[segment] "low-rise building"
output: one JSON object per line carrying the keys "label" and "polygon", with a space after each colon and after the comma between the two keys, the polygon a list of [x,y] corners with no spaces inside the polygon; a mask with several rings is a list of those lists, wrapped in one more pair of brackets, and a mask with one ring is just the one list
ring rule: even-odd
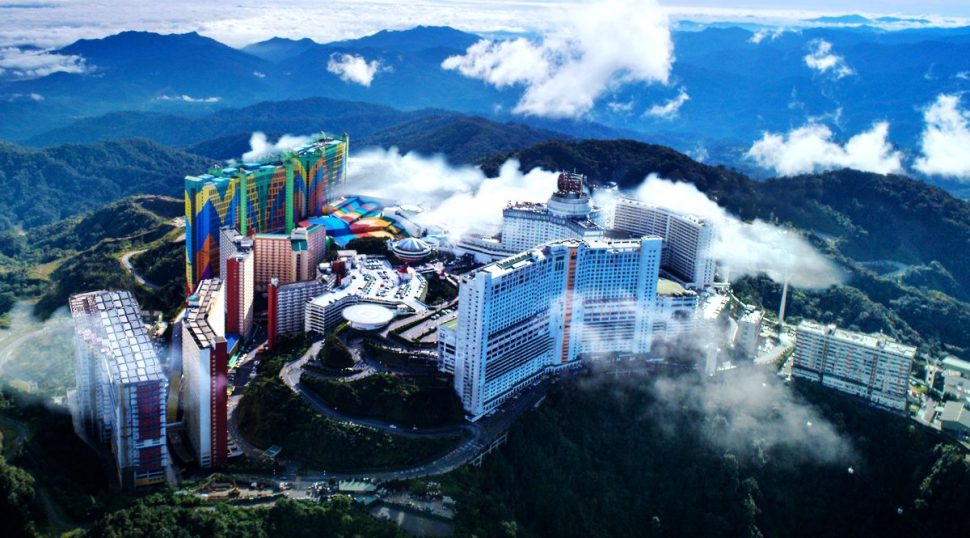
{"label": "low-rise building", "polygon": [[735,340],[735,349],[741,357],[753,360],[757,357],[759,346],[760,346],[764,312],[759,310],[749,310],[742,315],[738,320],[738,331]]}
{"label": "low-rise building", "polygon": [[797,328],[792,374],[862,398],[872,405],[901,413],[905,412],[908,390],[909,376],[917,348],[902,344],[883,335],[871,335],[839,329],[833,325],[824,325],[810,321],[803,321]]}
{"label": "low-rise building", "polygon": [[952,401],[947,401],[940,416],[941,426],[942,430],[957,435],[966,435],[970,434],[970,412],[962,402]]}
{"label": "low-rise building", "polygon": [[345,321],[342,313],[345,308],[362,302],[382,305],[398,311],[420,312],[428,309],[423,301],[427,293],[427,280],[412,268],[405,266],[394,268],[387,259],[379,256],[356,255],[348,258],[342,258],[330,266],[330,274],[325,274],[321,277],[329,283],[322,292],[305,304],[304,318],[305,322],[304,330],[309,333],[327,334]]}
{"label": "low-rise building", "polygon": [[685,288],[678,283],[668,279],[660,278],[657,285],[657,295],[653,318],[653,327],[654,339],[673,340],[694,330],[697,320],[698,298],[697,292]]}
{"label": "low-rise building", "polygon": [[437,336],[438,366],[439,371],[450,374],[454,374],[458,323],[457,318],[441,324],[438,328]]}

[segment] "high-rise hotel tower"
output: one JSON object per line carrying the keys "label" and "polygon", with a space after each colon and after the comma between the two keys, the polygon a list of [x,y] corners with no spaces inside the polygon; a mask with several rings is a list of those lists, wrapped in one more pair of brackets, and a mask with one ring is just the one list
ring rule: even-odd
{"label": "high-rise hotel tower", "polygon": [[661,238],[645,237],[631,240],[567,240],[548,244],[491,264],[463,277],[460,284],[458,325],[454,337],[454,357],[442,357],[442,361],[453,362],[455,388],[467,413],[475,419],[491,411],[544,372],[577,365],[580,358],[624,353],[641,354],[650,352],[652,335],[652,314],[655,302],[661,252]]}
{"label": "high-rise hotel tower", "polygon": [[190,293],[202,279],[219,277],[220,229],[224,226],[235,228],[244,236],[259,233],[279,232],[289,235],[300,221],[308,217],[321,215],[338,186],[345,181],[349,139],[347,134],[335,139],[321,134],[310,142],[280,156],[275,160],[211,169],[207,175],[185,177],[186,255],[186,269],[187,289]]}
{"label": "high-rise hotel tower", "polygon": [[169,459],[166,441],[165,406],[169,385],[141,319],[139,306],[129,291],[96,291],[71,296],[69,304],[75,326],[75,354],[76,398],[72,407],[76,426],[94,441],[110,448],[120,483],[126,489],[165,483]]}

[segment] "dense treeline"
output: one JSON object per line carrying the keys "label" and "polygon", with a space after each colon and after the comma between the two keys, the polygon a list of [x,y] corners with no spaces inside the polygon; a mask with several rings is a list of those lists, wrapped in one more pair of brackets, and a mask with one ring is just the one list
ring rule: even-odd
{"label": "dense treeline", "polygon": [[336,333],[331,333],[326,336],[324,343],[320,350],[317,354],[316,359],[325,367],[338,370],[354,366],[354,358],[350,350],[337,335]]}
{"label": "dense treeline", "polygon": [[771,214],[804,229],[813,229],[842,238],[839,250],[856,260],[873,260],[890,259],[909,264],[928,264],[936,260],[961,284],[955,298],[970,299],[970,203],[953,197],[943,190],[920,181],[899,176],[886,176],[849,170],[814,175],[777,179],[758,184],[758,201],[762,215]]}
{"label": "dense treeline", "polygon": [[310,468],[333,470],[356,469],[375,469],[423,463],[454,447],[459,440],[458,436],[432,439],[419,439],[395,436],[367,428],[344,425],[315,412],[306,401],[287,387],[278,375],[284,363],[289,359],[299,357],[306,348],[297,344],[277,349],[273,356],[262,358],[258,377],[248,385],[237,411],[241,430],[248,440],[258,446],[265,448],[275,444],[284,448],[283,457],[295,460]]}
{"label": "dense treeline", "polygon": [[344,537],[370,536],[379,537],[400,537],[405,535],[392,523],[373,519],[347,497],[335,497],[331,501],[317,505],[288,500],[280,500],[268,508],[245,508],[222,504],[210,507],[191,497],[157,494],[135,503],[132,507],[110,513],[78,536],[116,538],[136,536],[147,538],[159,538],[177,536],[191,537],[288,538],[325,536]]}
{"label": "dense treeline", "polygon": [[306,375],[301,378],[301,384],[318,395],[329,404],[347,415],[361,417],[374,418],[407,426],[437,426],[460,423],[464,418],[461,404],[448,378],[418,377],[381,373],[351,382],[321,379]]}
{"label": "dense treeline", "polygon": [[185,272],[185,241],[174,241],[163,243],[131,258],[132,264],[136,271],[151,283],[160,287],[150,294],[148,305],[160,309],[168,314],[172,314],[183,305],[186,293]]}
{"label": "dense treeline", "polygon": [[30,228],[46,225],[70,216],[95,209],[104,204],[132,194],[145,193],[177,196],[181,194],[184,175],[205,172],[211,163],[210,159],[172,149],[147,140],[134,139],[117,142],[106,142],[90,145],[67,145],[41,150],[24,148],[0,142],[0,184],[4,185],[4,195],[0,203],[0,230],[8,230],[15,226]]}
{"label": "dense treeline", "polygon": [[[458,534],[481,536],[610,536],[806,537],[827,536],[953,536],[970,526],[970,512],[965,511],[970,474],[966,453],[953,445],[943,445],[935,434],[905,419],[862,406],[853,400],[812,385],[796,386],[801,404],[814,406],[851,445],[851,455],[829,461],[811,459],[802,445],[772,444],[774,421],[744,423],[753,430],[745,445],[729,446],[717,441],[726,435],[727,415],[737,424],[737,408],[710,409],[692,402],[662,402],[650,383],[636,376],[630,379],[588,380],[572,383],[551,393],[543,405],[513,426],[506,448],[487,458],[481,470],[466,468],[454,474],[451,486],[459,500]],[[783,403],[763,402],[769,408]]]}

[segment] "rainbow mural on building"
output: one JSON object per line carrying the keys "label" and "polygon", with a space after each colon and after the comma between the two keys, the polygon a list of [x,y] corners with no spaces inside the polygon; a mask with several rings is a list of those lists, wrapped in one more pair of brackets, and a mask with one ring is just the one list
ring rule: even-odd
{"label": "rainbow mural on building", "polygon": [[275,232],[290,233],[296,224],[308,218],[323,215],[337,187],[345,182],[349,140],[346,134],[334,139],[322,133],[306,144],[267,162],[248,163],[224,168],[214,167],[206,175],[185,177],[186,255],[186,275],[187,289],[190,294],[201,280],[219,276],[219,246],[220,228],[231,225],[244,235]]}

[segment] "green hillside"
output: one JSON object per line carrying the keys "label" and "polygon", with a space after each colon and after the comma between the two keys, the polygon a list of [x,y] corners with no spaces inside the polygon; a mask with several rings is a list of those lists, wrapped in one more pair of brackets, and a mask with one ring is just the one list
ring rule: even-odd
{"label": "green hillside", "polygon": [[4,195],[0,200],[0,232],[14,228],[32,229],[94,209],[125,196],[142,193],[181,196],[184,175],[205,172],[213,160],[163,146],[147,140],[125,140],[87,145],[67,145],[41,150],[0,143],[0,181],[4,186]]}

